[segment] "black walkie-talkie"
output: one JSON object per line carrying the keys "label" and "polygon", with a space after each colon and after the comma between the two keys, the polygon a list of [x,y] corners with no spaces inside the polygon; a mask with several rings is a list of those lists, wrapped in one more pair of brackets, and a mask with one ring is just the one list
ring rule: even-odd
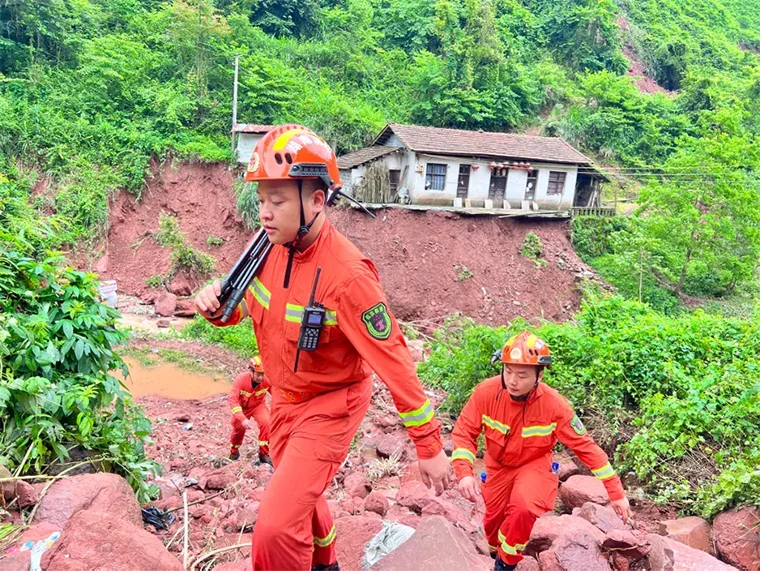
{"label": "black walkie-talkie", "polygon": [[321,272],[321,267],[317,267],[316,273],[314,282],[309,301],[309,305],[304,309],[298,342],[294,368],[294,372],[297,372],[300,355],[300,351],[313,351],[317,349],[321,332],[324,325],[326,314],[326,310],[322,304],[314,300],[319,279]]}

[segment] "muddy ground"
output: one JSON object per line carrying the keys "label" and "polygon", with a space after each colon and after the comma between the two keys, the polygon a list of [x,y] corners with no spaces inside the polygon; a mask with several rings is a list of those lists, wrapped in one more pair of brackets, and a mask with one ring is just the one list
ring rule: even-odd
{"label": "muddy ground", "polygon": [[[588,269],[571,249],[568,220],[511,219],[483,216],[465,216],[437,211],[419,212],[397,209],[378,211],[376,221],[354,209],[333,208],[329,217],[377,266],[392,308],[399,318],[409,321],[437,321],[454,312],[460,312],[484,323],[503,323],[514,318],[565,320],[576,310],[580,300],[579,279]],[[159,215],[163,212],[177,216],[180,228],[194,247],[213,256],[217,260],[216,273],[221,276],[231,267],[250,237],[235,208],[232,173],[224,164],[179,164],[156,167],[141,201],[124,192],[117,195],[111,206],[107,242],[95,256],[77,259],[78,266],[97,271],[103,279],[117,279],[119,293],[153,299],[157,292],[146,284],[150,277],[170,273],[170,249],[159,246],[152,237],[158,226]],[[540,263],[522,256],[520,250],[526,235],[531,232],[539,236],[543,245]],[[222,238],[221,246],[208,246],[207,239],[211,236]]]}

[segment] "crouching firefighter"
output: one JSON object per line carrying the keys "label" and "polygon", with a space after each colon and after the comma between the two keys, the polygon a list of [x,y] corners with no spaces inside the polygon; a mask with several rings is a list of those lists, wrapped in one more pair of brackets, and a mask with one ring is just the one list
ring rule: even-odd
{"label": "crouching firefighter", "polygon": [[351,443],[370,405],[373,369],[389,388],[398,412],[417,448],[421,480],[440,494],[448,486],[450,465],[441,445],[440,425],[416,375],[416,369],[398,324],[391,313],[375,267],[326,217],[326,207],[339,193],[341,183],[335,154],[327,143],[307,128],[296,125],[276,126],[259,141],[253,153],[245,180],[258,183],[259,217],[272,248],[238,306],[225,317],[225,306],[218,300],[224,290],[218,281],[204,288],[195,299],[199,310],[213,325],[228,326],[250,316],[266,372],[272,386],[270,447],[275,470],[262,499],[252,542],[253,570],[338,570],[335,529],[324,494],[347,455]]}
{"label": "crouching firefighter", "polygon": [[270,413],[266,403],[266,396],[271,385],[264,373],[264,369],[260,357],[256,356],[249,361],[247,370],[236,377],[229,394],[228,401],[232,414],[231,423],[232,425],[230,459],[234,461],[238,460],[240,456],[239,450],[247,430],[253,428],[251,418],[255,419],[259,432],[259,462],[272,464],[269,451]]}
{"label": "crouching firefighter", "polygon": [[595,443],[567,400],[555,390],[541,382],[544,368],[552,363],[549,348],[543,340],[525,331],[509,339],[499,357],[502,363],[502,375],[482,381],[474,390],[457,421],[453,433],[454,450],[451,458],[461,494],[475,502],[479,487],[472,473],[479,435],[484,432],[486,448],[485,459],[486,479],[481,489],[485,505],[484,528],[496,571],[514,570],[530,537],[535,520],[544,513],[553,510],[558,487],[558,476],[552,468],[552,451],[558,440],[572,450],[604,484],[614,509],[624,522],[631,516],[629,504],[621,484],[606,455]]}

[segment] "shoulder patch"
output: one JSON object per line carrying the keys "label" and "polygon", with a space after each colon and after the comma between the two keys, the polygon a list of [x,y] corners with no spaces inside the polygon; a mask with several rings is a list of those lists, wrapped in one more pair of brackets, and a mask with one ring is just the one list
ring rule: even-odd
{"label": "shoulder patch", "polygon": [[587,431],[584,426],[577,414],[573,416],[570,422],[570,425],[577,434],[581,436],[585,435]]}
{"label": "shoulder patch", "polygon": [[361,319],[365,325],[370,336],[376,339],[381,340],[388,339],[391,333],[392,323],[386,307],[384,303],[380,302],[362,313]]}

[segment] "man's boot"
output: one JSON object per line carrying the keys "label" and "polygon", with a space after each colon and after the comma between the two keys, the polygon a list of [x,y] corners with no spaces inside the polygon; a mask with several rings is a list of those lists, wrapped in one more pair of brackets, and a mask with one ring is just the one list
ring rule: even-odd
{"label": "man's boot", "polygon": [[494,571],[515,571],[517,566],[515,565],[506,564],[498,555],[495,559]]}
{"label": "man's boot", "polygon": [[235,461],[239,460],[240,456],[239,449],[232,449],[229,458],[230,460]]}
{"label": "man's boot", "polygon": [[259,461],[260,465],[265,463],[271,465],[269,466],[273,466],[273,464],[270,455],[267,453],[259,453]]}
{"label": "man's boot", "polygon": [[312,566],[310,571],[342,571],[337,561],[334,563],[329,565],[325,565],[321,564]]}

